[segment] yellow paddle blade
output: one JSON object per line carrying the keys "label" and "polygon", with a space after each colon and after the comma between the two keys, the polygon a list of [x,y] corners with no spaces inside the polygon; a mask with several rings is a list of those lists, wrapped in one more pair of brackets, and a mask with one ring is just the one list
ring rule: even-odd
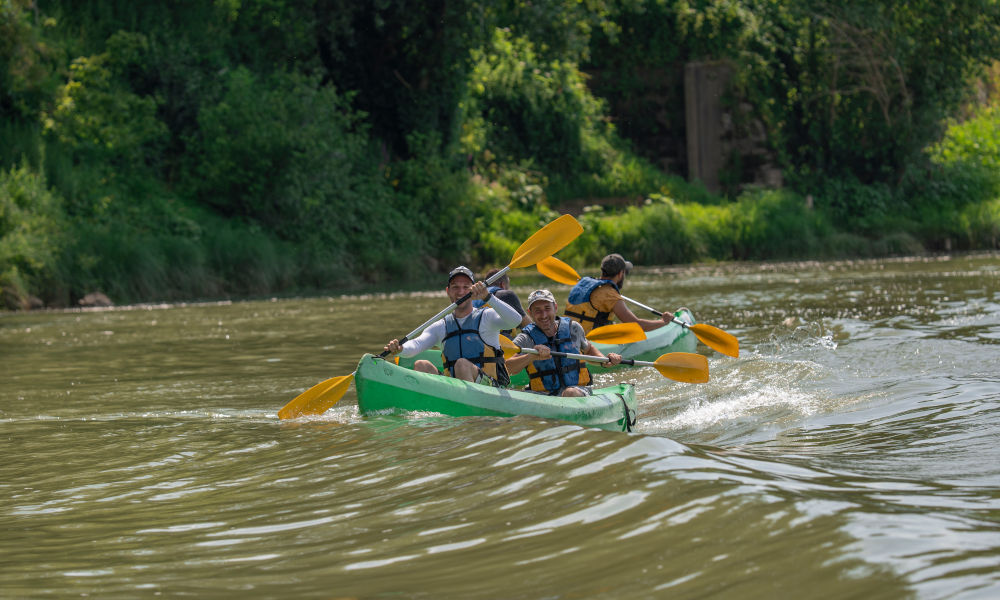
{"label": "yellow paddle blade", "polygon": [[279,419],[290,419],[305,415],[314,415],[321,414],[337,403],[350,387],[354,377],[353,372],[351,375],[335,377],[321,382],[313,386],[295,398],[278,411]]}
{"label": "yellow paddle blade", "polygon": [[562,215],[535,233],[518,248],[511,261],[509,268],[513,269],[531,266],[562,249],[582,233],[583,227],[570,215]]}
{"label": "yellow paddle blade", "polygon": [[652,364],[663,376],[680,382],[691,383],[706,383],[709,379],[708,361],[704,356],[692,353],[676,352],[661,355]]}
{"label": "yellow paddle blade", "polygon": [[575,285],[580,279],[579,274],[570,266],[561,260],[553,256],[550,256],[540,261],[536,264],[536,269],[543,275],[556,282],[571,286]]}
{"label": "yellow paddle blade", "polygon": [[500,344],[503,351],[505,360],[510,358],[521,352],[520,347],[516,346],[510,339],[503,335],[500,335]]}
{"label": "yellow paddle blade", "polygon": [[591,342],[595,342],[609,344],[620,344],[631,343],[644,340],[646,339],[646,334],[638,323],[630,322],[603,326],[593,329],[586,336]]}
{"label": "yellow paddle blade", "polygon": [[736,337],[714,326],[703,324],[693,324],[688,327],[696,336],[701,341],[708,346],[719,352],[732,357],[739,357],[739,343]]}

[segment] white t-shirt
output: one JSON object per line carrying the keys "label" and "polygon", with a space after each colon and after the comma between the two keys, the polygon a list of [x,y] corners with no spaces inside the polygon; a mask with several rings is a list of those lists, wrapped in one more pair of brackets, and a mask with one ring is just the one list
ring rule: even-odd
{"label": "white t-shirt", "polygon": [[[485,343],[496,348],[500,348],[499,334],[501,330],[513,328],[521,322],[521,315],[513,308],[494,295],[489,300],[490,308],[486,308],[479,325],[479,334]],[[411,357],[442,343],[447,332],[443,317],[428,327],[417,337],[404,343],[400,355],[405,358]],[[471,314],[456,320],[461,327]]]}

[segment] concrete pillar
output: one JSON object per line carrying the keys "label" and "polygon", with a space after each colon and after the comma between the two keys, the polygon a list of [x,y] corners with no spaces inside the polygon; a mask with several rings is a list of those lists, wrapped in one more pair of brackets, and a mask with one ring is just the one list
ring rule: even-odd
{"label": "concrete pillar", "polygon": [[722,98],[732,74],[730,64],[719,61],[692,62],[685,65],[685,97],[686,129],[689,181],[701,180],[708,190],[714,192],[720,192],[719,173],[725,162],[723,135],[725,131]]}

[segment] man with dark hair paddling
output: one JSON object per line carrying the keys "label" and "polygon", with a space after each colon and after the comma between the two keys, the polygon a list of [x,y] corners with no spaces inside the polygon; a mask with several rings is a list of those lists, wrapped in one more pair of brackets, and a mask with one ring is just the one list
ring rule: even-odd
{"label": "man with dark hair paddling", "polygon": [[[501,278],[488,288],[489,292],[516,310],[521,317],[521,321],[518,327],[522,328],[532,321],[526,314],[516,293],[510,289],[510,280],[508,275],[504,274]],[[487,280],[499,271],[496,267],[488,271],[481,279]],[[486,304],[483,300],[475,300],[473,303],[474,308],[479,308]],[[503,336],[511,337],[513,329],[507,329],[500,332]]]}
{"label": "man with dark hair paddling", "polygon": [[645,331],[655,330],[671,322],[672,314],[663,314],[661,319],[645,319],[637,317],[626,304],[620,292],[627,276],[633,268],[632,263],[626,260],[619,254],[615,253],[606,256],[601,262],[601,278],[583,277],[571,288],[564,314],[582,325],[585,333],[589,333],[592,329],[610,324],[612,315],[623,323],[636,322]]}
{"label": "man with dark hair paddling", "polygon": [[534,348],[537,354],[517,354],[506,361],[511,373],[517,373],[526,368],[529,374],[529,389],[537,392],[565,396],[583,396],[591,394],[591,377],[585,363],[578,359],[569,357],[564,354],[584,354],[598,358],[606,358],[605,365],[610,366],[619,364],[623,358],[618,354],[610,353],[606,357],[586,339],[582,326],[569,318],[558,316],[558,306],[551,291],[542,289],[534,292],[528,297],[528,310],[534,322],[526,326],[513,342],[518,348]]}
{"label": "man with dark hair paddling", "polygon": [[[461,303],[451,313],[427,327],[419,336],[402,344],[395,338],[383,348],[390,353],[410,357],[440,344],[443,349],[444,374],[456,378],[497,387],[506,387],[509,383],[509,377],[500,345],[499,332],[504,329],[509,329],[519,324],[522,318],[516,310],[490,293],[483,282],[476,282],[473,272],[465,266],[458,266],[450,272],[446,292],[450,300],[455,303],[467,294],[472,293],[472,300]],[[437,367],[428,360],[416,360],[414,370],[430,373],[439,373]],[[473,300],[482,300],[489,303],[490,307],[473,308]]]}

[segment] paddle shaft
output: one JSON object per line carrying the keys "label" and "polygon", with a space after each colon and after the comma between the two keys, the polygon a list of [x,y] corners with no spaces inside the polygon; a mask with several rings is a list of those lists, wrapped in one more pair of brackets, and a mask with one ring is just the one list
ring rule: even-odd
{"label": "paddle shaft", "polygon": [[[590,355],[577,354],[554,351],[549,352],[553,356],[569,358],[602,364],[608,362],[607,357],[603,358]],[[637,360],[633,359],[622,359],[619,364],[635,366],[658,366],[655,362]],[[538,351],[532,348],[520,348],[520,352],[539,355]]]}
{"label": "paddle shaft", "polygon": [[[662,317],[664,313],[642,303],[628,297],[622,295],[622,299],[651,312],[653,314],[658,317]],[[671,321],[688,329],[690,329],[690,325],[675,316],[671,316]]]}
{"label": "paddle shaft", "polygon": [[[570,358],[585,361],[599,363],[605,363],[609,361],[606,357],[599,357],[591,355],[568,353],[557,351],[550,351],[551,356]],[[539,354],[539,352],[533,348],[519,348],[519,352],[530,354]],[[630,361],[622,360],[621,363],[626,364],[631,364],[635,361]]]}
{"label": "paddle shaft", "polygon": [[[456,310],[459,305],[471,299],[472,293],[470,292],[428,320],[399,340],[400,345],[404,343],[421,332],[435,322],[440,319]],[[485,285],[488,286],[501,278],[511,270],[509,265],[500,270],[485,281]],[[390,352],[386,350],[379,354],[379,358],[385,358]]]}

